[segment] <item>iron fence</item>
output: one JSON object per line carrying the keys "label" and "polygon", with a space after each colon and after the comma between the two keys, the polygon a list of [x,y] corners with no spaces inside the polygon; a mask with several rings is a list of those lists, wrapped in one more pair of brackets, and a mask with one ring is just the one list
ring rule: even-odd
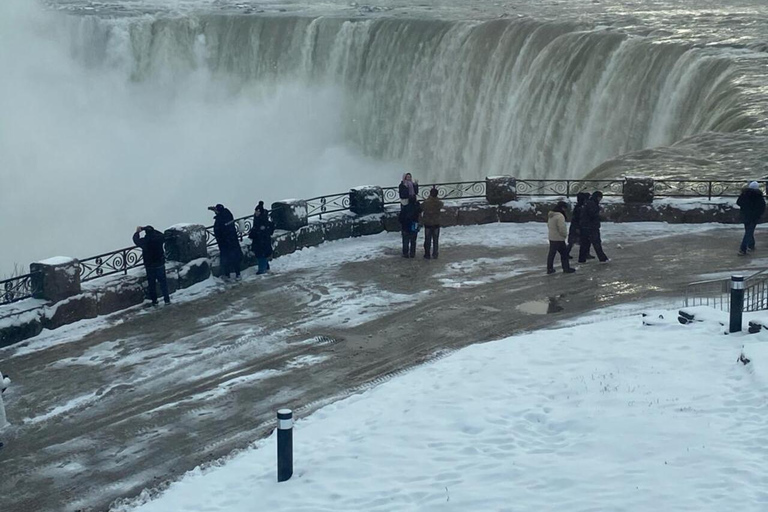
{"label": "iron fence", "polygon": [[[605,196],[623,196],[625,183],[624,179],[605,180],[573,180],[517,179],[516,183],[518,196],[525,197],[550,196],[563,196],[570,198],[582,191],[602,191]],[[695,197],[711,199],[717,197],[737,197],[744,186],[744,181],[725,180],[654,180],[654,196],[659,197]],[[142,265],[141,249],[137,247],[130,247],[80,260],[81,282],[121,273],[126,274],[129,270]],[[426,198],[432,188],[436,188],[440,199],[463,199],[484,198],[486,194],[486,180],[426,184],[419,187],[419,198]],[[349,192],[312,198],[307,200],[307,213],[310,218],[348,210],[350,205]],[[31,273],[0,281],[0,305],[18,301],[32,296],[32,284]],[[246,237],[252,226],[252,215],[234,219],[240,241]],[[400,203],[398,187],[383,187],[384,204],[389,205]],[[210,247],[216,245],[213,227],[209,225],[206,229],[206,244]],[[765,193],[766,182],[762,182],[761,187]]]}
{"label": "iron fence", "polygon": [[34,287],[36,286],[32,273],[21,275],[0,281],[0,304],[8,304],[32,297],[35,291]]}
{"label": "iron fence", "polygon": [[[730,303],[731,281],[730,277],[716,280],[700,281],[687,285],[685,292],[684,307],[701,306],[708,306],[730,313]],[[743,312],[750,312],[768,310],[768,270],[763,270],[745,278],[745,290],[743,308]]]}

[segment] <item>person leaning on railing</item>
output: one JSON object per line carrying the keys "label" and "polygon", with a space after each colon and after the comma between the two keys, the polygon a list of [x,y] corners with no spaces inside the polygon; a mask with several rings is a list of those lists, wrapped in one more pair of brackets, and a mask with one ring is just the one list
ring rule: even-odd
{"label": "person leaning on railing", "polygon": [[[138,226],[133,236],[133,240],[134,244],[142,249],[142,255],[147,277],[149,294],[152,306],[158,305],[156,283],[159,283],[165,304],[170,304],[170,301],[165,270],[164,239],[164,234],[156,230],[151,226],[142,227]],[[142,231],[146,234],[143,238],[139,237]]]}

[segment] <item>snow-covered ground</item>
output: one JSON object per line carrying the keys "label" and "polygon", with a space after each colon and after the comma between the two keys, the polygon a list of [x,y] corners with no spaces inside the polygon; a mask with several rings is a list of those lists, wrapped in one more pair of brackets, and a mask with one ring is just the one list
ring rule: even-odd
{"label": "snow-covered ground", "polygon": [[[114,511],[155,512],[337,511],[470,510],[549,511],[641,511],[658,510],[721,511],[765,511],[768,506],[768,450],[764,442],[767,436],[768,350],[762,350],[768,334],[725,336],[717,314],[704,315],[709,321],[680,326],[675,311],[654,312],[644,320],[638,315],[621,317],[624,307],[598,311],[574,324],[471,346],[298,420],[294,430],[295,474],[289,482],[276,484],[274,435],[217,467],[194,470],[154,500],[149,492],[133,503],[115,506]],[[755,355],[748,366],[736,362],[742,350]]]}

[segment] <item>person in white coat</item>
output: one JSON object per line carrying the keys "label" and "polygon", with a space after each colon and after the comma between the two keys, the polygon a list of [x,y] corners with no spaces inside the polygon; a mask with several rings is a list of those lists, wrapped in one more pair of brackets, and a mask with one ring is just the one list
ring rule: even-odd
{"label": "person in white coat", "polygon": [[554,259],[556,254],[560,252],[562,268],[564,273],[572,273],[576,270],[570,267],[569,257],[566,242],[568,234],[566,226],[566,213],[568,206],[567,202],[561,201],[548,213],[548,227],[549,249],[547,260],[547,274],[555,273],[554,264]]}

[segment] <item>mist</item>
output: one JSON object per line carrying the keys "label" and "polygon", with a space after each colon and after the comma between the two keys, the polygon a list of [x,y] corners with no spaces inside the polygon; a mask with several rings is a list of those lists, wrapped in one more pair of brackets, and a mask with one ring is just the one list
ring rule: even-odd
{"label": "mist", "polygon": [[73,55],[65,14],[49,12],[25,0],[5,0],[0,3],[0,235],[0,276],[9,274],[17,263],[26,271],[30,262],[56,255],[86,257],[128,246],[135,226],[151,224],[160,229],[179,222],[213,223],[206,206],[222,202],[237,216],[249,214],[257,202],[341,192],[359,184],[396,184],[400,170],[396,163],[382,163],[363,156],[359,150],[346,142],[343,131],[345,100],[343,92],[333,86],[311,87],[288,81],[267,84],[233,85],[224,77],[214,77],[202,66],[190,73],[176,74],[174,70],[148,80],[135,80],[119,61],[105,67],[88,66]]}

